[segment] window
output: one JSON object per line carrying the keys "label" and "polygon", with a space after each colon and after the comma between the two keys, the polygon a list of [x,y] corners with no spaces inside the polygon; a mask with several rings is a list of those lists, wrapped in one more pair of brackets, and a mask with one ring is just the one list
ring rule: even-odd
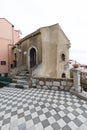
{"label": "window", "polygon": [[6,65],[6,61],[1,61],[1,65]]}
{"label": "window", "polygon": [[61,56],[61,60],[64,61],[65,61],[65,54],[62,54]]}
{"label": "window", "polygon": [[66,76],[64,72],[62,75],[62,78],[66,78]]}

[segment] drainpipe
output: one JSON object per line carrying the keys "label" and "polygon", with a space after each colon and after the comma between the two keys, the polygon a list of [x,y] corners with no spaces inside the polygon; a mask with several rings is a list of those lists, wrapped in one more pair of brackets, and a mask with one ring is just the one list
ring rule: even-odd
{"label": "drainpipe", "polygon": [[8,44],[8,73],[10,69],[10,60],[9,51],[9,47],[14,46],[14,25],[12,25],[12,33],[11,44]]}
{"label": "drainpipe", "polygon": [[9,44],[8,45],[8,71],[10,71],[10,60],[9,51],[9,47],[13,47],[15,45]]}
{"label": "drainpipe", "polygon": [[12,25],[12,46],[14,43],[14,25]]}

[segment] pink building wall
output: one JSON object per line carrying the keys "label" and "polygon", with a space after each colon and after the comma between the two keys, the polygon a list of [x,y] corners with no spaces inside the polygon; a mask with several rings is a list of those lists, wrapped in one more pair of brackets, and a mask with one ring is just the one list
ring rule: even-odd
{"label": "pink building wall", "polygon": [[[0,74],[4,73],[8,73],[8,72],[10,69],[11,64],[13,64],[13,58],[11,49],[14,44],[19,40],[20,40],[20,35],[19,34],[20,32],[16,30],[14,30],[14,26],[7,20],[4,18],[0,18]],[[1,62],[5,61],[4,65],[2,65],[3,63]]]}

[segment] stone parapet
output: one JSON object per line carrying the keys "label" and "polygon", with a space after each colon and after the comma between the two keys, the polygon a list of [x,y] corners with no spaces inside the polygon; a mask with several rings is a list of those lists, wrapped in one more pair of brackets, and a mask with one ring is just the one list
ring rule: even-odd
{"label": "stone parapet", "polygon": [[55,78],[50,78],[36,77],[32,77],[31,79],[32,83],[32,87],[36,88],[34,87],[39,88],[48,89],[52,90],[50,89],[55,90],[62,90],[69,91],[73,85],[73,79],[68,79],[64,78],[63,80],[63,78],[59,79]]}

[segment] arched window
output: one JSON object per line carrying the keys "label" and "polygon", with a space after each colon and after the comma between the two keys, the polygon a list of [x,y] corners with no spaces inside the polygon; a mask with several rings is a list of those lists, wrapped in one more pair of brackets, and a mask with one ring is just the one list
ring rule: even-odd
{"label": "arched window", "polygon": [[62,73],[62,78],[66,78],[66,77],[65,73]]}
{"label": "arched window", "polygon": [[61,56],[61,60],[64,61],[65,61],[65,54],[62,54]]}

